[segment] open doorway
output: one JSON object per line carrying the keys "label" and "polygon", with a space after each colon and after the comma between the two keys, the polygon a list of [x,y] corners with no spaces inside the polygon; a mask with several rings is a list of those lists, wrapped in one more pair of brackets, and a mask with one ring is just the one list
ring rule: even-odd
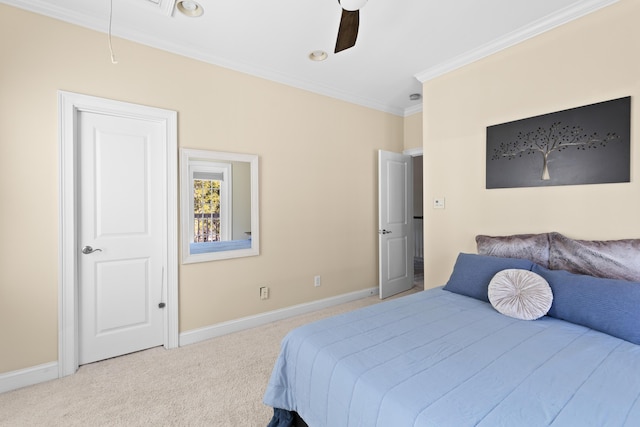
{"label": "open doorway", "polygon": [[413,156],[413,206],[414,240],[414,287],[424,288],[424,248],[423,215],[423,155]]}

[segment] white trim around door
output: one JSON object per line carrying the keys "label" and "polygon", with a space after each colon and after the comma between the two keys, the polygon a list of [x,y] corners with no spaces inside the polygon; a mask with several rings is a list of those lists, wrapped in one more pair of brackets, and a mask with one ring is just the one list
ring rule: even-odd
{"label": "white trim around door", "polygon": [[164,272],[166,285],[163,291],[166,308],[164,312],[164,347],[168,349],[178,347],[179,343],[178,312],[178,283],[177,190],[177,113],[173,111],[122,102],[63,91],[58,91],[59,121],[59,300],[58,376],[62,377],[75,373],[78,368],[78,270],[77,259],[79,251],[77,242],[78,200],[77,186],[78,172],[77,146],[78,114],[84,112],[111,114],[160,122],[163,126],[166,142],[166,210],[164,214],[167,233],[164,255],[166,268]]}
{"label": "white trim around door", "polygon": [[423,155],[423,147],[416,147],[418,148],[413,148],[404,150],[403,153],[404,155],[408,155],[412,157],[424,156]]}

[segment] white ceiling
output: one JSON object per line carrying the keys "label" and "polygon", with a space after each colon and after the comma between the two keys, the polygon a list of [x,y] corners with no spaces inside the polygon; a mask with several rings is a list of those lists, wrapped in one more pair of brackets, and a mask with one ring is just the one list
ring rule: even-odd
{"label": "white ceiling", "polygon": [[[175,0],[113,0],[112,31],[113,35],[228,68],[401,116],[421,111],[421,101],[410,101],[409,94],[421,92],[423,82],[613,3],[619,0],[371,0],[360,10],[360,28],[356,47],[333,54],[341,10],[338,0],[199,0],[205,11],[201,18],[189,18],[174,10]],[[109,25],[110,0],[0,0],[4,3],[80,25],[106,33]],[[324,62],[313,62],[307,58],[312,50],[323,50],[330,54]],[[113,45],[118,62],[126,61],[127,57],[118,57],[116,38]],[[110,56],[106,44],[95,48],[105,49],[105,56]]]}

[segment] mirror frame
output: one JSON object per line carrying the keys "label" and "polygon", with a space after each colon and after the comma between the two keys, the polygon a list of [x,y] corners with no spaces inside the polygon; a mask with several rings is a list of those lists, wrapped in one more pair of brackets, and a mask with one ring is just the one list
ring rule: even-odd
{"label": "mirror frame", "polygon": [[[259,184],[258,155],[181,148],[180,153],[180,219],[182,264],[186,264],[253,256],[259,255]],[[251,247],[247,249],[240,249],[194,254],[190,254],[189,226],[193,208],[190,204],[191,184],[189,169],[191,162],[205,162],[220,163],[221,161],[238,162],[248,162],[250,167],[251,239]]]}

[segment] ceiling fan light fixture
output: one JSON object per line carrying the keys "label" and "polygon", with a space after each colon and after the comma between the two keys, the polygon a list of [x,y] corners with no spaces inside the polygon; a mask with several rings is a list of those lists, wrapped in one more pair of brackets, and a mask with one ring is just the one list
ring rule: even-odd
{"label": "ceiling fan light fixture", "polygon": [[313,61],[318,61],[316,62],[327,60],[328,56],[327,52],[320,50],[314,50],[308,55],[309,59]]}
{"label": "ceiling fan light fixture", "polygon": [[179,0],[176,5],[177,9],[184,15],[190,17],[198,17],[203,15],[204,11],[203,7],[198,3],[192,0]]}
{"label": "ceiling fan light fixture", "polygon": [[344,10],[350,11],[354,11],[359,10],[363,7],[364,7],[367,2],[367,0],[339,0],[339,2],[341,6]]}

